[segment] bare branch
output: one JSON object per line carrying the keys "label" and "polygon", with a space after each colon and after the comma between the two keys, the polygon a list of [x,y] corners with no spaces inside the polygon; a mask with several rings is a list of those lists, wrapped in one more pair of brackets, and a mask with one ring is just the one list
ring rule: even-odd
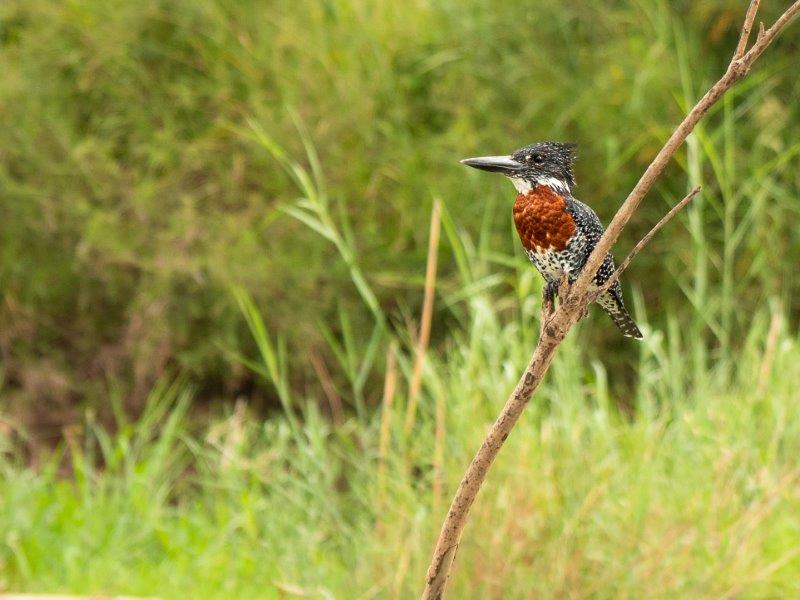
{"label": "bare branch", "polygon": [[[727,90],[746,75],[751,66],[800,9],[800,0],[796,0],[767,31],[760,30],[756,41],[748,52],[737,58],[743,37],[745,48],[754,20],[758,2],[751,2],[736,51],[725,73],[703,96],[678,126],[655,157],[620,208],[590,256],[576,281],[572,283],[559,306],[554,310],[549,302],[543,302],[540,339],[528,365],[496,421],[492,426],[461,481],[441,529],[426,578],[426,585],[422,598],[426,600],[442,598],[470,508],[493,462],[522,412],[543,379],[557,349],[570,329],[581,317],[592,298],[589,286],[602,261],[636,211],[641,202],[674,154],[699,121]],[[691,200],[691,194],[669,213],[676,212]],[[653,234],[672,217],[668,216],[654,228]],[[648,234],[644,240],[645,245],[652,235]],[[627,267],[628,259],[620,267]]]}
{"label": "bare branch", "polygon": [[605,256],[617,240],[620,234],[657,178],[663,171],[671,158],[699,121],[724,93],[746,74],[755,61],[789,22],[800,10],[800,0],[796,0],[790,7],[741,58],[732,60],[725,73],[706,93],[698,102],[675,130],[648,167],[612,220],[603,236],[588,259],[581,273],[573,286],[572,298],[565,300],[565,305],[569,305],[574,310],[581,301],[586,301],[586,290]]}
{"label": "bare branch", "polygon": [[738,44],[733,57],[735,59],[739,59],[744,55],[752,28],[760,4],[760,0],[751,0],[741,32]]}
{"label": "bare branch", "polygon": [[541,316],[543,333],[526,369],[497,419],[488,432],[484,441],[464,475],[443,524],[427,576],[423,599],[442,599],[449,574],[469,511],[490,467],[534,392],[540,384],[558,347],[569,329],[560,324],[554,323],[551,317],[552,303],[547,301],[542,304]]}
{"label": "bare branch", "polygon": [[763,35],[759,34],[755,44],[750,49],[742,58],[750,64],[756,60],[770,44],[774,39],[785,27],[800,11],[800,0],[797,0],[789,7]]}
{"label": "bare branch", "polygon": [[663,226],[667,223],[691,201],[701,191],[701,186],[697,186],[667,213],[653,227],[634,247],[608,280],[600,287],[594,296],[599,296],[608,290],[621,275],[638,253],[647,245]]}

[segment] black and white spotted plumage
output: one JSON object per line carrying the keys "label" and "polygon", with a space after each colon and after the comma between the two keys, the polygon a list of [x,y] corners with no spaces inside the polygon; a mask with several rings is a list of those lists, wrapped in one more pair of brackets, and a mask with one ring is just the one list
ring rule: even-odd
{"label": "black and white spotted plumage", "polygon": [[[566,202],[566,210],[572,217],[575,223],[575,231],[564,250],[558,251],[551,250],[540,253],[531,250],[527,251],[528,257],[548,283],[557,286],[561,279],[563,273],[567,273],[571,282],[577,279],[589,256],[604,233],[604,229],[597,215],[589,206],[574,198],[568,190],[563,191]],[[616,281],[607,291],[598,298],[597,302],[610,317],[625,336],[640,339],[644,337],[624,305],[620,282]],[[613,255],[609,252],[594,277],[593,283],[596,289],[603,285],[615,271]]]}
{"label": "black and white spotted plumage", "polygon": [[[524,147],[507,156],[490,156],[465,159],[461,162],[474,168],[504,174],[513,182],[518,192],[517,201],[530,202],[518,212],[515,203],[515,224],[531,261],[547,282],[549,291],[554,290],[560,281],[563,273],[567,273],[571,281],[575,280],[604,232],[604,228],[596,214],[590,207],[574,198],[571,193],[575,183],[573,167],[575,145],[556,142],[539,142]],[[641,338],[642,334],[625,307],[619,280],[596,300],[625,336]],[[615,270],[613,257],[609,252],[595,275],[593,282],[595,289],[605,283]]]}

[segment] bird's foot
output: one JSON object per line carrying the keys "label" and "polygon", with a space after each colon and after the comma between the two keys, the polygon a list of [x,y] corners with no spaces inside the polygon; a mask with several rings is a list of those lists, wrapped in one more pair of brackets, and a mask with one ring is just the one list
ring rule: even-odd
{"label": "bird's foot", "polygon": [[555,310],[555,299],[558,288],[557,284],[550,282],[546,282],[542,294],[542,317],[540,325],[540,330],[544,328],[546,322]]}
{"label": "bird's foot", "polygon": [[558,283],[549,281],[545,285],[543,292],[544,302],[551,304],[555,304],[555,299],[558,293],[559,289]]}

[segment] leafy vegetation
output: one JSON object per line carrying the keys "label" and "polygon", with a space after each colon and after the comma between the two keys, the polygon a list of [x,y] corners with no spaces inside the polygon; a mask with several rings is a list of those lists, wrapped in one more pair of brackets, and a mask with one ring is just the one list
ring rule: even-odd
{"label": "leafy vegetation", "polygon": [[[352,315],[353,336],[363,344],[373,332],[347,262],[334,254],[330,242],[292,217],[299,188],[260,141],[269,138],[283,155],[308,167],[305,145],[313,144],[331,213],[353,250],[353,258],[390,321],[418,313],[430,201],[440,195],[459,227],[489,229],[485,249],[511,255],[517,244],[509,234],[508,185],[464,170],[455,160],[466,155],[507,151],[535,139],[574,139],[580,143],[579,194],[607,220],[667,132],[706,84],[719,73],[735,42],[740,2],[586,2],[574,7],[548,0],[529,7],[478,2],[286,2],[162,0],[52,3],[46,0],[10,0],[0,6],[0,212],[0,337],[7,390],[18,410],[46,397],[58,418],[34,415],[44,438],[57,434],[59,423],[79,418],[73,407],[87,403],[101,410],[109,393],[119,394],[137,411],[156,379],[172,365],[191,373],[204,402],[252,391],[254,380],[219,347],[246,349],[248,339],[229,286],[243,286],[268,313],[269,327],[298,359],[312,352],[329,362],[333,359],[319,323],[332,324],[341,310]],[[759,69],[707,123],[647,205],[628,243],[686,188],[685,172],[706,187],[689,229],[672,227],[627,278],[641,286],[652,318],[680,313],[711,346],[731,342],[720,338],[722,320],[746,329],[750,309],[776,294],[795,312],[797,228],[798,81],[794,74],[795,37],[786,35]],[[295,390],[316,389],[318,376],[305,360],[296,360],[292,384]],[[439,288],[453,292],[460,282],[453,255],[442,256]],[[439,302],[434,343],[446,343],[450,312]],[[690,317],[684,309],[687,297],[696,304],[711,300],[714,311]],[[505,276],[489,281],[501,296],[513,293]],[[277,399],[267,387],[258,394],[270,404]],[[597,343],[617,343],[603,328]]]}
{"label": "leafy vegetation", "polygon": [[[186,416],[193,397],[183,381],[157,386],[141,420],[118,422],[114,435],[88,418],[85,436],[67,443],[63,453],[33,472],[10,460],[3,462],[0,529],[2,586],[15,590],[132,593],[165,597],[277,597],[307,594],[313,597],[410,597],[418,593],[439,522],[466,461],[482,438],[502,396],[510,390],[535,338],[534,305],[519,305],[519,318],[509,321],[493,309],[490,297],[480,293],[469,300],[470,325],[458,333],[447,353],[429,357],[424,398],[414,432],[404,433],[404,393],[388,407],[334,426],[314,405],[290,396],[285,417],[259,421],[240,403],[224,418],[198,430]],[[800,415],[795,408],[800,346],[778,315],[759,312],[731,377],[719,375],[735,365],[720,363],[697,380],[685,358],[696,349],[674,332],[651,331],[638,349],[636,390],[627,400],[638,408],[632,416],[622,415],[609,391],[609,374],[600,361],[587,366],[578,330],[555,361],[546,386],[522,419],[479,498],[459,553],[453,597],[793,597],[799,592],[800,560],[796,542],[800,519],[797,456],[800,451]],[[407,389],[408,357],[400,353],[398,373],[401,389]],[[66,458],[73,466],[73,478],[60,478],[57,465]],[[443,423],[444,437],[433,433]]]}
{"label": "leafy vegetation", "polygon": [[[461,156],[508,151],[537,138],[579,141],[578,194],[607,220],[669,130],[730,56],[742,7],[739,2],[538,2],[534,5],[440,1],[285,2],[160,0],[52,3],[45,0],[11,0],[0,4],[0,551],[0,590],[140,593],[168,597],[337,596],[404,597],[418,593],[437,527],[458,478],[534,346],[541,282],[517,248],[509,217],[509,185],[459,168]],[[796,77],[797,35],[793,27],[752,75],[700,125],[621,243],[623,249],[689,187],[701,183],[704,191],[626,272],[626,286],[646,338],[640,345],[621,338],[597,310],[571,335],[480,496],[459,553],[453,593],[494,597],[790,597],[800,594],[798,466],[800,419],[795,408],[800,352],[797,339],[800,169],[800,80]],[[433,333],[413,428],[405,426],[432,199],[444,203]]]}

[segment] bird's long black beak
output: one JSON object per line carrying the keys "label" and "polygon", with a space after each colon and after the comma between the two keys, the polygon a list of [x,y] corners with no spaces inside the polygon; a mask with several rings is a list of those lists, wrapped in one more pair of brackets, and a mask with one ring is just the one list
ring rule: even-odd
{"label": "bird's long black beak", "polygon": [[501,173],[508,176],[511,176],[520,171],[525,166],[508,156],[487,156],[485,157],[468,158],[460,161],[463,164],[482,170]]}

